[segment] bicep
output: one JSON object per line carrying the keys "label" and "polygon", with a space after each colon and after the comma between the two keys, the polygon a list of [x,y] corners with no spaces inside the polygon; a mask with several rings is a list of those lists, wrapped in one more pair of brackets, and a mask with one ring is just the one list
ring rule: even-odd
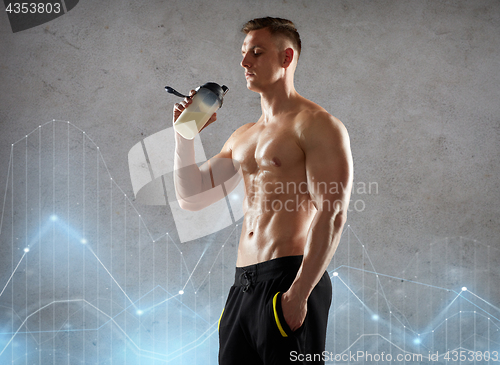
{"label": "bicep", "polygon": [[306,172],[309,192],[318,209],[321,207],[326,210],[346,212],[348,205],[352,186],[353,166],[349,138],[347,131],[341,122],[330,116],[317,122],[309,131],[305,131],[303,141],[306,163]]}

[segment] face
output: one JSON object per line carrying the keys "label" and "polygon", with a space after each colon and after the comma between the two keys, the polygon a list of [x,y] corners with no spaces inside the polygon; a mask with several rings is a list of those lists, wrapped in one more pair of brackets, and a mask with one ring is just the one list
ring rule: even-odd
{"label": "face", "polygon": [[247,88],[253,91],[259,92],[265,90],[267,86],[271,85],[279,79],[283,74],[283,69],[280,62],[280,54],[275,41],[268,30],[264,29],[255,30],[248,33],[243,43],[242,52],[243,59],[241,65],[245,70],[245,76],[247,83]]}

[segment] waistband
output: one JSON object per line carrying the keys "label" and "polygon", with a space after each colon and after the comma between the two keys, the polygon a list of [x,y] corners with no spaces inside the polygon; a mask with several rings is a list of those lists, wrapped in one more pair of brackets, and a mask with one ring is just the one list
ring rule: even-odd
{"label": "waistband", "polygon": [[256,283],[273,279],[284,273],[296,271],[298,270],[303,260],[303,255],[298,256],[290,256],[282,257],[259,263],[242,267],[236,267],[234,286],[243,286],[248,288],[251,283]]}

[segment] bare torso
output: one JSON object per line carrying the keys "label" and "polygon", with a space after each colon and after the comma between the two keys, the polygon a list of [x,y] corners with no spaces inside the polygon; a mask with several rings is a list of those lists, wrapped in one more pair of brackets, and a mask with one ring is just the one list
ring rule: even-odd
{"label": "bare torso", "polygon": [[309,228],[316,211],[308,192],[305,164],[305,155],[300,145],[301,131],[310,123],[314,123],[314,113],[326,111],[312,102],[305,100],[296,110],[266,121],[261,118],[258,122],[245,125],[237,133],[232,144],[232,158],[239,162],[242,170],[245,185],[244,216],[238,251],[237,266],[246,266],[280,257],[303,254]]}

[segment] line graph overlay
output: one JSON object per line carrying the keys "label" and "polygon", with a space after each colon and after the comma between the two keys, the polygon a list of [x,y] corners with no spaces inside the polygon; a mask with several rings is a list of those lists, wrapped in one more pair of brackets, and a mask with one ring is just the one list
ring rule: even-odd
{"label": "line graph overlay", "polygon": [[328,330],[327,350],[337,354],[351,351],[375,354],[387,353],[395,355],[403,353],[427,355],[440,353],[439,362],[445,363],[444,354],[448,351],[458,350],[475,351],[500,351],[500,312],[497,307],[500,297],[499,288],[488,284],[492,280],[498,280],[498,272],[491,272],[486,268],[493,267],[500,257],[498,249],[463,237],[448,237],[431,243],[421,244],[421,249],[408,259],[409,264],[402,265],[402,271],[395,275],[384,274],[376,268],[384,266],[372,262],[365,246],[351,227],[347,227],[348,234],[343,233],[347,239],[336,253],[330,275],[332,279],[334,297],[330,313],[330,322]]}
{"label": "line graph overlay", "polygon": [[[213,328],[222,310],[223,295],[227,290],[219,268],[224,258],[220,241],[217,245],[206,244],[202,250],[210,257],[212,251],[219,254],[215,261],[206,262],[198,249],[196,261],[191,253],[183,253],[169,233],[153,238],[143,219],[131,201],[111,177],[98,147],[86,133],[66,121],[53,121],[44,124],[12,145],[6,190],[3,196],[0,233],[1,250],[0,271],[0,360],[40,363],[68,363],[73,355],[90,363],[118,359],[134,364],[145,357],[163,363],[174,357],[182,362],[188,351],[190,357],[201,347],[217,349]],[[238,238],[232,228],[220,233],[225,236],[223,242],[233,241]],[[206,266],[215,268],[209,276],[200,270]],[[212,308],[204,304],[212,299]],[[206,357],[201,349],[197,356]]]}

